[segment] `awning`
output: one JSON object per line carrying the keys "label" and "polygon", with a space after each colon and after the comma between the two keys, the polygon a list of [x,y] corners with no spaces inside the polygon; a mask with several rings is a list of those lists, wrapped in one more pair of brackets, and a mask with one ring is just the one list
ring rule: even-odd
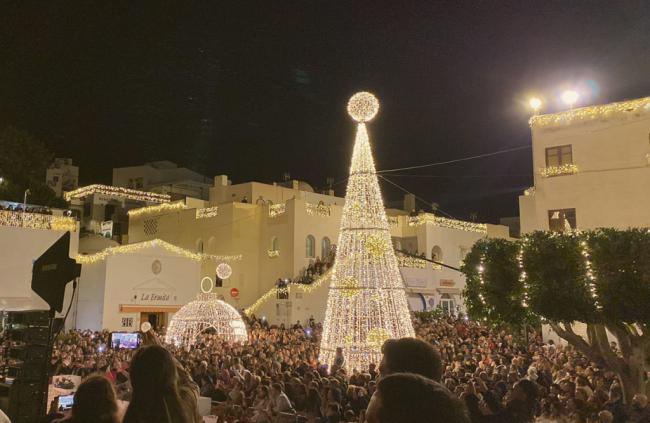
{"label": "awning", "polygon": [[178,305],[154,305],[150,306],[144,305],[129,305],[122,304],[120,307],[120,313],[136,313],[149,312],[153,313],[160,312],[165,312],[174,313],[178,311],[182,306]]}
{"label": "awning", "polygon": [[436,291],[441,294],[459,295],[461,294],[461,290],[458,288],[436,288]]}

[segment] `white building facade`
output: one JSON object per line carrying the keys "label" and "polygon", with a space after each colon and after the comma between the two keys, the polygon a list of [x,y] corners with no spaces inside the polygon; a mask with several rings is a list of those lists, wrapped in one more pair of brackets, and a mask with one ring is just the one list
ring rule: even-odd
{"label": "white building facade", "polygon": [[113,186],[168,194],[175,200],[190,197],[207,200],[211,183],[210,179],[196,172],[166,160],[146,163],[142,165],[118,168],[113,168]]}
{"label": "white building facade", "polygon": [[[215,185],[210,192],[210,202],[200,209],[181,202],[171,205],[146,208],[130,212],[129,242],[141,242],[158,238],[177,246],[199,253],[218,255],[241,255],[241,260],[231,263],[233,275],[222,281],[216,275],[214,263],[204,261],[200,278],[209,277],[217,282],[214,291],[237,308],[264,315],[274,323],[287,323],[313,318],[323,320],[327,295],[327,283],[304,286],[289,290],[288,296],[277,294],[277,280],[296,280],[317,261],[327,260],[337,241],[344,198],[317,193],[306,182],[294,181],[273,185],[254,182],[232,185],[225,175],[215,177]],[[465,255],[476,241],[487,236],[508,238],[508,228],[504,226],[479,224],[443,218],[426,213],[413,216],[402,210],[387,210],[395,248],[420,255],[458,268]],[[410,296],[409,302],[413,311],[439,307],[452,313],[463,307],[461,295],[465,281],[459,271],[425,261],[403,257],[400,268]]]}
{"label": "white building facade", "polygon": [[634,100],[576,109],[554,114],[537,116],[531,119],[534,175],[534,185],[519,198],[521,229],[522,233],[541,230],[591,229],[601,227],[611,227],[623,229],[630,227],[650,227],[650,97]]}

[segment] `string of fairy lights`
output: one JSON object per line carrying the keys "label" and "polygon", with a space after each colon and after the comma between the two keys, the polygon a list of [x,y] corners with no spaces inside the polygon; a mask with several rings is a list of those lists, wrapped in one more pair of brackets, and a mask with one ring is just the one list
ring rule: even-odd
{"label": "string of fairy lights", "polygon": [[183,210],[188,208],[184,202],[175,202],[173,203],[164,203],[157,205],[144,207],[140,208],[132,209],[127,212],[130,219],[135,219],[141,218],[147,216],[164,214],[165,213]]}
{"label": "string of fairy lights", "polygon": [[117,196],[131,200],[156,203],[169,203],[171,199],[170,195],[136,190],[128,188],[97,184],[93,184],[64,193],[64,199],[67,201],[83,198],[95,194],[100,194],[110,196]]}
{"label": "string of fairy lights", "polygon": [[242,259],[243,255],[214,255],[202,253],[195,253],[183,248],[174,245],[159,239],[107,248],[97,253],[88,255],[77,255],[75,259],[78,263],[85,264],[94,264],[105,260],[111,256],[121,254],[131,254],[152,247],[160,247],[168,251],[189,259],[196,261],[216,261],[220,262],[227,261],[238,261]]}
{"label": "string of fairy lights", "polygon": [[[568,234],[555,233],[551,236],[561,236],[566,235],[575,238],[578,244],[584,261],[585,277],[588,291],[594,302],[596,309],[602,309],[602,305],[599,300],[596,283],[596,277],[593,271],[587,240],[584,239],[587,235],[578,230],[568,231]],[[530,299],[528,279],[528,275],[525,269],[524,260],[525,251],[531,241],[527,236],[523,236],[519,242],[519,249],[516,258],[519,271],[519,275],[518,279],[522,287],[522,307],[528,308],[530,304]],[[484,266],[482,258],[479,267],[479,280],[482,286],[484,282],[483,278]],[[483,305],[485,305],[483,297],[479,295]]]}
{"label": "string of fairy lights", "polygon": [[570,175],[578,173],[579,169],[578,166],[572,163],[564,164],[557,166],[551,166],[538,169],[541,176],[546,178],[555,176],[566,175]]}
{"label": "string of fairy lights", "polygon": [[650,113],[650,97],[643,98],[626,101],[586,107],[578,108],[558,113],[532,116],[529,121],[531,128],[550,128],[594,121],[616,117],[617,116],[622,117],[644,113]]}

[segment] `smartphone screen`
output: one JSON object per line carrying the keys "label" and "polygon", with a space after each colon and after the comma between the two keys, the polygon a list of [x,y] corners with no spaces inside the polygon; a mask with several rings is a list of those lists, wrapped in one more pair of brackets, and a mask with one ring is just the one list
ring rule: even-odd
{"label": "smartphone screen", "polygon": [[58,402],[59,406],[59,409],[64,410],[70,410],[72,407],[74,403],[74,394],[71,395],[59,396]]}
{"label": "smartphone screen", "polygon": [[141,334],[138,332],[113,332],[111,335],[111,347],[114,349],[135,349],[139,347],[141,342]]}

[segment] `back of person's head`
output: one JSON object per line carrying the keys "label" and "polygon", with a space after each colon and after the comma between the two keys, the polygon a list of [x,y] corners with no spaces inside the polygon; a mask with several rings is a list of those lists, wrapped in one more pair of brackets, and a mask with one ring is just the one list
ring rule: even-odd
{"label": "back of person's head", "polygon": [[276,392],[274,393],[277,395],[283,392],[283,388],[281,384],[279,383],[273,383],[271,386],[272,390]]}
{"label": "back of person's head", "polygon": [[402,373],[395,373],[382,378],[377,385],[377,390],[370,402],[366,416],[368,423],[469,423],[468,413],[464,403],[438,382],[432,380],[416,374]]}
{"label": "back of person's head", "polygon": [[442,361],[438,352],[432,345],[422,340],[414,338],[389,339],[383,344],[382,349],[383,357],[380,366],[380,372],[383,377],[392,373],[398,373],[402,372],[418,374],[435,381],[440,382],[443,370]]}
{"label": "back of person's head", "polygon": [[75,423],[118,423],[116,396],[111,382],[105,376],[99,375],[91,375],[80,384],[74,396],[74,403],[72,409],[72,421]]}
{"label": "back of person's head", "polygon": [[160,345],[148,345],[138,349],[131,360],[130,372],[132,391],[132,398],[122,423],[179,422],[191,421],[191,411],[184,409],[177,387],[178,376],[172,354]]}
{"label": "back of person's head", "polygon": [[609,411],[605,410],[598,412],[598,419],[599,423],[612,423],[614,419],[614,418],[613,414]]}

